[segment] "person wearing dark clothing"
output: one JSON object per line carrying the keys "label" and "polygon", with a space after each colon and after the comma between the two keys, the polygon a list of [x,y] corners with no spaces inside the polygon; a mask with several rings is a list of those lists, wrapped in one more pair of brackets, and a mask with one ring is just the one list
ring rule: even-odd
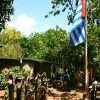
{"label": "person wearing dark clothing", "polygon": [[14,80],[13,73],[10,73],[8,77],[8,90],[9,100],[14,100],[14,83],[15,85]]}
{"label": "person wearing dark clothing", "polygon": [[90,95],[91,100],[95,100],[96,98],[96,93],[97,83],[98,83],[95,79],[92,84]]}

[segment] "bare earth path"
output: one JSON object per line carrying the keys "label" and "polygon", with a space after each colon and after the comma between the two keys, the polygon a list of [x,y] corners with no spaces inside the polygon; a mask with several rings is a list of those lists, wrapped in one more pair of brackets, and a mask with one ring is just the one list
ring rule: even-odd
{"label": "bare earth path", "polygon": [[[82,100],[83,94],[83,92],[82,91],[72,90],[68,92],[62,92],[58,90],[53,88],[49,88],[48,91],[48,95],[47,100]],[[4,91],[0,91],[0,100],[2,100],[2,95],[3,97],[5,92]],[[100,91],[96,91],[98,92],[97,98],[99,98],[95,100],[100,100]]]}
{"label": "bare earth path", "polygon": [[2,100],[2,98],[4,95],[5,91],[3,90],[1,91],[0,92],[0,100]]}
{"label": "bare earth path", "polygon": [[[82,94],[83,96],[82,92],[77,92],[74,90],[73,90],[70,92],[62,92],[58,90],[53,88],[49,88],[48,91],[49,89],[47,100],[82,100]],[[0,100],[2,100],[2,96],[4,96],[4,91],[0,91]]]}
{"label": "bare earth path", "polygon": [[48,97],[47,100],[82,100],[83,94],[83,92],[82,91],[72,90],[68,92],[62,92],[58,90],[53,88],[49,88],[48,91],[49,89],[48,93]]}

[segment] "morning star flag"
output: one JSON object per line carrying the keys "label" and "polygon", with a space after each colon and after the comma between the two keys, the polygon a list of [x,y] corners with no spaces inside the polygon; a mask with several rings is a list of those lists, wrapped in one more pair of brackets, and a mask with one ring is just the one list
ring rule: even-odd
{"label": "morning star flag", "polygon": [[70,32],[70,38],[73,46],[75,46],[79,44],[84,42],[85,40],[85,24],[86,10],[85,0],[79,0],[78,5],[74,19],[72,28]]}

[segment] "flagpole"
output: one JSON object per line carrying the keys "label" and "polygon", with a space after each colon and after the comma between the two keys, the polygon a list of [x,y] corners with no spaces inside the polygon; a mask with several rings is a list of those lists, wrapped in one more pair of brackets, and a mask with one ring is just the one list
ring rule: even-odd
{"label": "flagpole", "polygon": [[[84,65],[85,79],[85,83],[84,81],[85,85],[85,92],[84,97],[87,98],[89,97],[89,79],[88,68],[88,64],[87,49],[87,21],[86,6],[86,0],[79,0],[78,7],[77,8],[75,18],[77,19],[74,19],[74,23],[72,29],[70,33],[70,37],[73,45],[75,46],[83,42],[85,42],[85,45],[84,50],[85,48],[84,52],[85,58],[84,56],[85,63],[84,61],[85,64]],[[82,20],[83,21],[82,25],[79,25],[82,23],[78,20]],[[80,8],[82,8],[82,12],[81,13]],[[79,31],[78,27],[79,29],[81,27],[81,31]],[[82,39],[80,42],[80,37]]]}
{"label": "flagpole", "polygon": [[89,83],[89,79],[88,66],[88,61],[87,48],[87,12],[86,10],[86,15],[85,28],[85,89],[87,99],[89,96],[89,84],[88,81]]}

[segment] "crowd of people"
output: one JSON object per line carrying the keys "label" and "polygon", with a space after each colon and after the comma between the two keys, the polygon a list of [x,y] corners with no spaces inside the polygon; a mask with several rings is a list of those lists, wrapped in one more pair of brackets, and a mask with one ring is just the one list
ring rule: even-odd
{"label": "crowd of people", "polygon": [[29,76],[23,77],[16,77],[12,74],[11,73],[8,77],[8,89],[7,96],[7,100],[46,100],[46,96],[48,85],[48,81],[45,71],[44,73],[40,75],[38,72],[35,77],[27,77]]}
{"label": "crowd of people", "polygon": [[56,84],[57,87],[57,83],[59,83],[61,87],[66,86],[64,85],[68,86],[70,82],[70,75],[67,73],[63,73],[62,75],[58,75],[54,73],[51,73],[51,80],[54,88]]}
{"label": "crowd of people", "polygon": [[[47,100],[47,96],[48,86],[50,82],[45,72],[44,72],[41,74],[38,73],[34,76],[36,77],[23,76],[25,77],[15,77],[14,73],[10,73],[8,76],[7,81],[8,79],[8,86],[7,84],[8,89],[6,90],[8,90],[5,96],[6,99],[7,97],[7,100]],[[55,88],[60,81],[60,86],[62,87],[67,86],[67,88],[70,87],[71,82],[71,78],[70,74],[66,73],[61,74],[63,75],[58,75],[54,73],[51,73],[51,82],[53,86],[53,88],[54,86]],[[89,87],[90,89],[90,96],[91,100],[95,100],[93,99],[96,98],[97,85],[98,83],[96,79],[93,79],[92,83],[91,81],[91,86]]]}

